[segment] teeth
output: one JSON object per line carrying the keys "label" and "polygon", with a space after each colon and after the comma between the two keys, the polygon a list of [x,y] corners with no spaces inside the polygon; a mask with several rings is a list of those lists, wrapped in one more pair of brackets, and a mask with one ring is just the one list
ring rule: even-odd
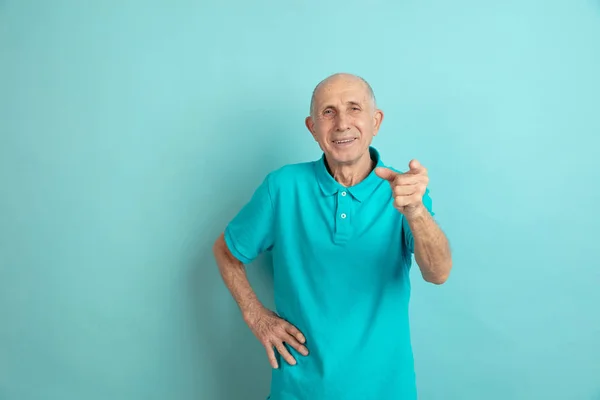
{"label": "teeth", "polygon": [[337,144],[347,143],[352,141],[355,139],[348,139],[346,140],[336,141]]}

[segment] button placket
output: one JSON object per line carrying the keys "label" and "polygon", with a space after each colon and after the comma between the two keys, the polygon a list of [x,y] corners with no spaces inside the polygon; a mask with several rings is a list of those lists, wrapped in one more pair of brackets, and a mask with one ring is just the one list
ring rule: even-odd
{"label": "button placket", "polygon": [[349,194],[346,189],[341,189],[337,195],[336,225],[336,241],[341,242],[345,241],[349,237],[350,229],[350,213],[351,209],[352,197],[347,194]]}

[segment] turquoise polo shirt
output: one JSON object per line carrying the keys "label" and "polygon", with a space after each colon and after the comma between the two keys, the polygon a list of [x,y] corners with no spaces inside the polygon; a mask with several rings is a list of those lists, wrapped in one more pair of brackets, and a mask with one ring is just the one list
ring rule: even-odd
{"label": "turquoise polo shirt", "polygon": [[[361,182],[351,187],[342,186],[327,172],[324,155],[317,161],[287,165],[269,173],[248,202],[225,228],[225,240],[232,254],[244,264],[250,264],[261,252],[272,251],[275,311],[305,334],[309,356],[304,356],[288,345],[288,349],[298,362],[292,366],[278,355],[279,368],[272,370],[270,400],[356,400],[375,399],[414,400],[417,395],[409,326],[410,268],[414,249],[412,236],[406,220],[393,206],[392,192],[389,183],[372,172]],[[377,150],[371,146],[370,153],[377,166],[384,166]],[[424,197],[424,204],[433,216],[428,190]]]}

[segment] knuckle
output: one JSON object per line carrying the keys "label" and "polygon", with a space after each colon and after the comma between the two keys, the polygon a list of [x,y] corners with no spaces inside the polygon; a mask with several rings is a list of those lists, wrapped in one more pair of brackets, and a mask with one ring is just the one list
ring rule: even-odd
{"label": "knuckle", "polygon": [[278,337],[279,336],[280,336],[286,332],[285,326],[279,325],[275,327],[274,330]]}
{"label": "knuckle", "polygon": [[294,329],[293,325],[287,322],[285,322],[282,324],[282,328],[286,331],[292,332]]}

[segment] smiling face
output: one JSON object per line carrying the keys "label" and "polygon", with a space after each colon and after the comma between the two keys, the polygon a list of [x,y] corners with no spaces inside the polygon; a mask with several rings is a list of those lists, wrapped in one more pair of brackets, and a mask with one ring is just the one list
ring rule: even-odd
{"label": "smiling face", "polygon": [[373,138],[378,132],[384,114],[375,108],[374,99],[366,83],[359,78],[351,75],[340,74],[329,78],[320,84],[315,91],[311,116],[306,118],[306,125],[324,153],[329,164],[348,165],[357,164],[366,157],[370,158],[368,150]]}

